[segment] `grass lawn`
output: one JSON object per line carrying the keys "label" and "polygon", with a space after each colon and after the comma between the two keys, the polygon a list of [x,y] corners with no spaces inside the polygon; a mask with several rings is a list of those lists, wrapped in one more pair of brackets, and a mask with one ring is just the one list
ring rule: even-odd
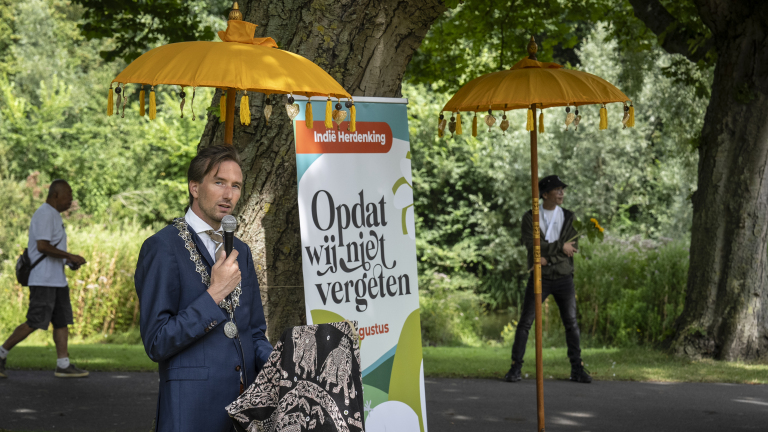
{"label": "grass lawn", "polygon": [[[157,364],[150,360],[147,356],[142,345],[104,344],[70,344],[68,348],[71,360],[76,366],[91,371],[157,371]],[[16,369],[39,370],[54,370],[56,366],[56,354],[54,346],[40,345],[29,345],[22,343],[13,349],[9,354],[7,360],[7,368],[11,370]]]}
{"label": "grass lawn", "polygon": [[[757,384],[768,384],[768,364],[750,364],[709,360],[695,361],[678,358],[650,348],[634,347],[632,348],[595,348],[582,350],[582,358],[594,379],[599,380],[734,383]],[[435,377],[502,378],[510,366],[510,347],[483,347],[479,348],[459,347],[424,347],[424,363],[425,375]],[[570,374],[570,365],[568,361],[565,348],[544,348],[543,353],[543,367],[545,379],[567,379]],[[525,361],[522,371],[524,379],[535,379],[535,351],[529,346],[526,352]]]}
{"label": "grass lawn", "polygon": [[[713,382],[759,384],[768,384],[768,364],[750,364],[707,360],[697,361],[676,358],[656,350],[636,347],[632,348],[600,348],[584,349],[581,354],[594,379],[601,380],[657,381],[678,382]],[[423,347],[425,374],[430,377],[502,378],[510,366],[510,349],[506,347]],[[69,349],[72,361],[79,367],[92,371],[156,371],[158,366],[146,356],[142,345],[118,344],[71,344]],[[8,358],[7,368],[12,369],[53,370],[55,366],[55,351],[53,346],[22,344],[13,349]],[[567,379],[571,371],[564,348],[546,348],[543,352],[545,379]],[[529,347],[522,373],[528,374],[527,379],[534,379],[535,373],[534,349]]]}

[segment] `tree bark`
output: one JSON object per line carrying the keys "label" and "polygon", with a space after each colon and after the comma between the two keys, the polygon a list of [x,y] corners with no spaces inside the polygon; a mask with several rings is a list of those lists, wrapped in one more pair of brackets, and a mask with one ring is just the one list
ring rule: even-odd
{"label": "tree bark", "polygon": [[[684,309],[677,322],[677,332],[672,341],[672,348],[676,353],[694,358],[706,357],[725,360],[768,359],[768,46],[765,42],[768,37],[768,3],[745,0],[695,0],[700,16],[713,33],[713,40],[717,55],[711,99],[706,113],[699,146],[698,188],[693,197],[693,219],[687,294]],[[642,0],[632,0],[636,14]]]}
{"label": "tree bark", "polygon": [[[431,24],[446,10],[441,0],[400,1],[396,0],[365,1],[343,0],[287,0],[279,3],[261,0],[239,2],[245,20],[259,25],[255,37],[272,36],[282,49],[296,53],[312,60],[328,72],[354,96],[400,97],[401,84],[407,64],[425,36]],[[235,121],[233,144],[240,152],[243,162],[244,186],[243,193],[235,211],[239,221],[237,236],[251,247],[260,286],[270,341],[275,344],[285,328],[306,323],[304,300],[300,234],[297,198],[297,177],[293,128],[284,108],[286,96],[272,96],[274,110],[267,127],[263,114],[265,95],[252,94],[250,98],[251,126],[242,126]],[[210,116],[198,149],[224,142],[224,126],[216,116]],[[218,105],[220,96],[218,91],[211,104]],[[239,99],[235,118],[239,118]]]}

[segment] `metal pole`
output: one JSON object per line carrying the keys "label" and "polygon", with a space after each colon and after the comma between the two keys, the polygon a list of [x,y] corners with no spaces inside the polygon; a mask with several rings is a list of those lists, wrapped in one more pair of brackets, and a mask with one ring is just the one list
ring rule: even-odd
{"label": "metal pole", "polygon": [[533,276],[535,300],[535,329],[536,373],[538,432],[544,432],[545,428],[543,387],[542,335],[542,296],[540,250],[539,205],[538,172],[537,149],[537,129],[536,104],[532,104],[530,108],[533,112],[533,129],[530,133],[531,141],[531,171],[532,193],[532,213],[533,235],[534,270]]}
{"label": "metal pole", "polygon": [[234,117],[235,107],[236,89],[226,89],[226,107],[225,130],[225,136],[224,141],[225,145],[232,145],[233,139]]}

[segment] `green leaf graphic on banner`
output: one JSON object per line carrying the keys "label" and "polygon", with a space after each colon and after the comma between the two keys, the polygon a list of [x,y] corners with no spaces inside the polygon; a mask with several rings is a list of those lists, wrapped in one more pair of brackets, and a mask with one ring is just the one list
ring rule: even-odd
{"label": "green leaf graphic on banner", "polygon": [[365,384],[363,384],[364,410],[364,420],[367,420],[368,414],[377,406],[383,403],[388,401],[388,394],[376,387]]}
{"label": "green leaf graphic on banner", "polygon": [[418,415],[421,432],[424,432],[424,421],[422,414],[420,395],[420,374],[422,359],[421,334],[419,310],[417,309],[409,315],[405,322],[399,339],[392,369],[389,391],[389,401],[400,401],[409,406]]}
{"label": "green leaf graphic on banner", "polygon": [[345,320],[342,316],[330,311],[318,309],[313,309],[315,310],[311,310],[312,320],[313,324],[324,324],[336,322],[341,322]]}

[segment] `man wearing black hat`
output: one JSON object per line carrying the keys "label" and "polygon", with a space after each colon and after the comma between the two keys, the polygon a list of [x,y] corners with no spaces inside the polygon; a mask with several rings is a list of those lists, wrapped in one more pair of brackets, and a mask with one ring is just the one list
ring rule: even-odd
{"label": "man wearing black hat", "polygon": [[[566,186],[555,174],[539,180],[539,188],[541,203],[539,208],[540,240],[542,275],[542,302],[551,294],[557,303],[566,334],[567,352],[572,367],[570,379],[575,382],[589,383],[593,380],[584,368],[580,353],[580,333],[576,316],[577,311],[573,278],[574,267],[573,256],[577,252],[577,243],[574,239],[578,234],[573,227],[574,213],[561,207]],[[521,372],[529,331],[534,320],[535,308],[535,297],[533,289],[533,273],[528,281],[520,320],[517,327],[512,352],[512,366],[505,376],[507,382],[521,381]],[[524,215],[522,221],[522,242],[528,250],[528,267],[533,268],[533,234],[532,211],[528,210]]]}

